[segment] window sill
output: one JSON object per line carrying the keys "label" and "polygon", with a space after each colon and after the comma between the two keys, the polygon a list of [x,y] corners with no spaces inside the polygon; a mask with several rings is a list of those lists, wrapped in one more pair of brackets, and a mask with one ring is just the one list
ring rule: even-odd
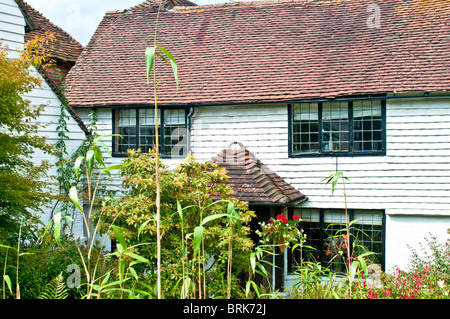
{"label": "window sill", "polygon": [[311,157],[309,158],[322,157],[363,157],[372,156],[377,157],[386,156],[386,151],[380,151],[378,152],[334,152],[312,153],[291,153],[289,154],[289,158],[306,158]]}

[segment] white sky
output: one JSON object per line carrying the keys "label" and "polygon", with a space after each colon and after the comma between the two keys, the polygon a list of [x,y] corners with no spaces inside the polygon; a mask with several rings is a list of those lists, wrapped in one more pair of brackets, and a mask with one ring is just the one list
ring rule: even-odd
{"label": "white sky", "polygon": [[[98,25],[101,21],[106,11],[113,10],[127,9],[145,1],[146,0],[56,0],[24,0],[30,5],[41,13],[52,22],[66,31],[73,37],[83,45],[86,45],[95,31]],[[190,0],[199,5],[229,2],[237,2],[234,0]]]}

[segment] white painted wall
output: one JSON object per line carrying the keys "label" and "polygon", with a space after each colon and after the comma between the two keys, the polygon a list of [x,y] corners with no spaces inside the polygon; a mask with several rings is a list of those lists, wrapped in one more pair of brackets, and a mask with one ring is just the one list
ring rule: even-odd
{"label": "white painted wall", "polygon": [[[28,94],[24,95],[25,99],[30,100],[32,105],[47,105],[37,121],[48,125],[40,131],[42,135],[47,136],[49,144],[58,142],[58,133],[56,129],[61,111],[61,103],[57,95],[52,90],[47,83],[43,80],[40,88],[37,88]],[[10,56],[13,57],[17,56],[17,52],[23,49],[24,43],[25,22],[20,10],[14,0],[0,0],[0,39],[4,39],[4,43],[8,44],[10,50]],[[67,141],[66,146],[69,154],[78,148],[81,142],[84,138],[84,134],[77,124],[74,119],[70,117],[68,125],[70,141]],[[57,203],[56,202],[44,210],[45,212],[41,219],[45,224],[50,220],[52,212],[57,213],[60,206],[54,207]],[[53,164],[57,162],[57,157],[50,157],[40,152],[36,152],[33,158],[38,164],[44,159],[48,160]],[[81,216],[75,216],[76,220],[74,231],[76,236],[83,236],[83,225]],[[56,176],[56,168],[54,165],[52,169],[49,173],[50,176]],[[55,184],[54,192],[58,193],[58,188]],[[38,72],[34,68],[33,72]],[[57,181],[53,178],[52,181]]]}

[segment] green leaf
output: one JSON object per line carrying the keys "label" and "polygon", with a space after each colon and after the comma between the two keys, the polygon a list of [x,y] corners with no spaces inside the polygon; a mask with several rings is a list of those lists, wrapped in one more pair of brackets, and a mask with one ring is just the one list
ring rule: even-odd
{"label": "green leaf", "polygon": [[153,67],[154,60],[156,49],[155,47],[147,47],[145,53],[146,72],[147,76],[147,81],[149,84],[150,73]]}
{"label": "green leaf", "polygon": [[157,47],[167,56],[170,61],[177,86],[177,90],[178,88],[178,70],[177,63],[175,59],[171,53],[163,47],[159,46]]}
{"label": "green leaf", "polygon": [[253,251],[250,255],[250,262],[252,271],[255,272],[256,266],[256,255]]}
{"label": "green leaf", "polygon": [[224,217],[229,217],[229,214],[217,214],[209,216],[205,218],[204,218],[201,224],[201,226],[202,226],[211,221],[217,219]]}
{"label": "green leaf", "polygon": [[177,211],[180,217],[181,221],[183,221],[183,210],[179,201],[177,199]]}
{"label": "green leaf", "polygon": [[123,138],[122,137],[120,134],[104,134],[106,135],[101,135],[96,137],[93,141],[93,144],[96,145],[100,140],[111,137],[115,137],[115,136]]}
{"label": "green leaf", "polygon": [[99,164],[100,166],[105,167],[105,165],[103,161],[103,156],[101,151],[99,147],[97,146],[93,146],[92,148],[94,151],[94,155],[95,159]]}
{"label": "green leaf", "polygon": [[131,267],[129,267],[129,270],[132,276],[137,280],[139,279],[135,269]]}
{"label": "green leaf", "polygon": [[194,230],[193,248],[194,250],[194,258],[195,258],[199,250],[203,235],[203,227],[201,226],[196,226]]}
{"label": "green leaf", "polygon": [[138,230],[138,237],[139,237],[144,227],[146,227],[150,222],[154,221],[154,218],[152,218],[146,221],[142,224],[141,225]]}
{"label": "green leaf", "polygon": [[63,213],[59,212],[53,217],[54,227],[54,234],[55,240],[58,244],[62,244],[60,243],[61,227],[61,218],[62,214]]}
{"label": "green leaf", "polygon": [[129,252],[125,252],[124,255],[126,255],[135,259],[136,260],[140,261],[138,262],[149,263],[149,260],[137,254]]}
{"label": "green leaf", "polygon": [[74,168],[76,176],[77,180],[79,176],[79,169],[84,159],[84,158],[85,157],[82,156],[78,157],[75,161]]}
{"label": "green leaf", "polygon": [[354,279],[357,272],[358,267],[360,263],[357,261],[353,261],[350,268],[349,279],[351,283]]}
{"label": "green leaf", "polygon": [[125,239],[121,230],[120,227],[116,226],[117,225],[112,225],[111,227],[113,230],[119,242],[123,248],[124,249],[126,250],[127,249],[127,245]]}
{"label": "green leaf", "polygon": [[94,166],[94,162],[95,154],[94,150],[89,150],[86,154],[86,165],[88,170],[88,174],[90,178]]}
{"label": "green leaf", "polygon": [[84,213],[80,205],[78,197],[77,190],[76,186],[74,186],[70,189],[69,194],[69,196],[71,200],[74,204],[80,211],[80,212]]}
{"label": "green leaf", "polygon": [[102,172],[106,172],[112,170],[121,169],[127,167],[133,163],[131,162],[127,162],[129,163],[124,163],[110,166],[103,169]]}
{"label": "green leaf", "polygon": [[11,294],[13,293],[12,290],[12,285],[11,280],[9,276],[10,275],[6,275],[6,273],[3,277],[5,282],[6,282],[9,290]]}

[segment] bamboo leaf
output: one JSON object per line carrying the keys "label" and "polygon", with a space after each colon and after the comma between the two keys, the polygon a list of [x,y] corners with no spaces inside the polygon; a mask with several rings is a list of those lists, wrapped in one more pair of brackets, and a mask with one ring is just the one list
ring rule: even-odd
{"label": "bamboo leaf", "polygon": [[149,260],[137,254],[129,252],[124,252],[124,255],[126,255],[135,259],[139,261],[139,262],[148,263],[149,263]]}
{"label": "bamboo leaf", "polygon": [[88,170],[88,174],[90,177],[94,166],[94,164],[95,152],[93,150],[89,150],[86,154],[86,165]]}
{"label": "bamboo leaf", "polygon": [[138,232],[138,237],[139,237],[144,228],[145,227],[151,222],[155,220],[152,218],[146,221],[139,227]]}
{"label": "bamboo leaf", "polygon": [[9,290],[11,294],[13,293],[12,290],[12,285],[11,280],[9,276],[10,275],[5,274],[3,277],[5,282],[6,282]]}
{"label": "bamboo leaf", "polygon": [[63,213],[59,212],[53,217],[54,227],[54,233],[55,241],[59,244],[61,245],[60,241],[61,229],[61,218],[62,214]]}
{"label": "bamboo leaf", "polygon": [[224,217],[229,217],[229,214],[214,214],[216,215],[212,215],[204,218],[201,224],[201,226],[202,226],[211,221],[217,219]]}
{"label": "bamboo leaf", "polygon": [[177,86],[177,90],[178,88],[178,70],[177,63],[175,59],[171,53],[163,47],[159,46],[158,47],[167,57],[170,61]]}
{"label": "bamboo leaf", "polygon": [[95,139],[94,137],[93,144],[96,145],[100,140],[111,137],[115,137],[115,136],[123,138],[122,137],[120,134],[104,134],[106,135],[101,135],[96,137]]}
{"label": "bamboo leaf", "polygon": [[106,172],[112,170],[121,169],[127,167],[133,163],[131,162],[127,162],[129,163],[124,163],[110,166],[103,169],[102,168],[102,172]]}
{"label": "bamboo leaf", "polygon": [[85,157],[82,156],[78,157],[75,161],[74,168],[76,176],[77,180],[79,176],[79,169],[84,159],[84,158]]}
{"label": "bamboo leaf", "polygon": [[181,221],[183,221],[183,210],[179,201],[177,199],[177,211],[180,217]]}
{"label": "bamboo leaf", "polygon": [[69,196],[71,200],[78,209],[83,213],[83,211],[80,205],[78,197],[77,190],[75,186],[74,186],[70,189],[69,194]]}
{"label": "bamboo leaf", "polygon": [[94,151],[94,155],[95,159],[99,164],[100,166],[105,167],[105,165],[103,161],[103,156],[101,151],[99,147],[100,146],[93,146],[92,148]]}
{"label": "bamboo leaf", "polygon": [[147,76],[147,81],[149,84],[150,74],[150,73],[153,67],[154,60],[156,49],[155,47],[147,47],[145,53],[146,72]]}
{"label": "bamboo leaf", "polygon": [[194,258],[195,258],[199,250],[203,235],[203,227],[201,226],[196,226],[194,230],[193,248],[194,250]]}
{"label": "bamboo leaf", "polygon": [[126,250],[127,249],[127,245],[125,239],[121,230],[120,227],[116,226],[117,225],[112,225],[111,228],[112,228],[114,233],[115,233],[116,237],[123,248],[124,249]]}
{"label": "bamboo leaf", "polygon": [[252,271],[255,272],[256,266],[256,255],[253,251],[250,256],[250,262]]}

